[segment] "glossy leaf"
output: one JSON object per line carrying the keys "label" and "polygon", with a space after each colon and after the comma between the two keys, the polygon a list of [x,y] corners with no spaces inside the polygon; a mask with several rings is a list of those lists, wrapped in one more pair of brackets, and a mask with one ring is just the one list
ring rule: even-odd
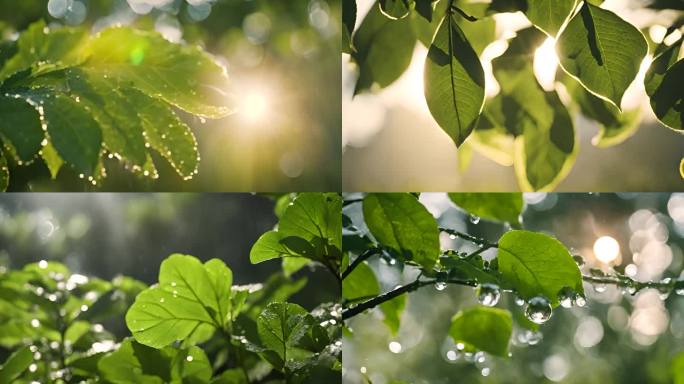
{"label": "glossy leaf", "polygon": [[573,17],[558,38],[556,44],[556,50],[561,66],[566,72],[580,81],[585,88],[619,107],[623,95],[627,88],[637,75],[641,63],[647,52],[647,43],[640,31],[610,11],[606,10],[585,2],[579,13]]}
{"label": "glossy leaf", "polygon": [[159,284],[144,291],[138,296],[126,315],[126,323],[138,342],[156,348],[161,348],[177,340],[193,339],[199,335],[205,335],[214,329],[223,327],[230,322],[232,272],[221,260],[213,259],[203,264],[192,256],[173,254],[163,261],[159,273]]}
{"label": "glossy leaf", "polygon": [[7,94],[9,95],[0,95],[0,137],[4,138],[7,144],[10,144],[21,161],[29,161],[37,154],[41,147],[41,143],[45,136],[45,132],[42,130],[38,110],[23,99]]}
{"label": "glossy leaf", "polygon": [[353,38],[353,44],[356,50],[352,57],[359,67],[359,77],[355,86],[354,95],[367,91],[388,86],[400,77],[409,66],[416,41],[409,19],[391,20],[381,13],[379,7],[375,4],[360,25]]}
{"label": "glossy leaf", "polygon": [[497,221],[507,222],[516,225],[520,225],[520,216],[524,205],[523,198],[521,193],[449,193],[448,196],[454,203],[467,212],[480,218]]}
{"label": "glossy leaf", "polygon": [[342,283],[342,296],[347,300],[353,301],[360,300],[369,299],[380,294],[380,287],[374,272],[366,263],[361,263],[347,276],[345,278]]}
{"label": "glossy leaf", "polygon": [[312,318],[305,309],[296,304],[274,302],[267,306],[257,319],[257,326],[259,337],[263,345],[270,350],[276,353],[283,365],[290,360],[296,359],[302,356],[302,350],[298,345],[300,341],[311,328]]}
{"label": "glossy leaf", "polygon": [[428,53],[425,66],[425,96],[428,107],[435,120],[440,126],[452,139],[458,147],[463,143],[475,127],[484,102],[484,73],[478,57],[452,15],[448,14],[440,24]]}
{"label": "glossy leaf", "polygon": [[491,308],[478,306],[465,309],[460,311],[452,318],[449,333],[455,343],[463,343],[468,350],[473,351],[483,351],[496,356],[504,357],[508,357],[508,346],[512,333],[512,317],[509,311],[496,308]]}
{"label": "glossy leaf", "polygon": [[86,68],[106,78],[111,78],[120,82],[127,83],[149,95],[154,95],[188,112],[198,115],[215,118],[225,116],[232,111],[233,97],[227,93],[228,79],[224,68],[217,63],[211,56],[197,47],[174,44],[165,39],[159,33],[134,30],[126,27],[114,27],[102,31],[91,40],[87,48],[90,57],[86,64]]}
{"label": "glossy leaf", "polygon": [[562,289],[567,287],[578,293],[583,293],[582,277],[579,269],[566,247],[557,240],[545,234],[519,230],[514,230],[504,234],[499,241],[498,252],[498,265],[502,280],[508,287],[516,290],[520,297],[527,299],[537,296],[544,296],[555,306],[559,304],[558,295]]}
{"label": "glossy leaf", "polygon": [[684,60],[677,61],[682,44],[680,39],[680,42],[665,49],[654,59],[645,76],[644,82],[646,91],[650,98],[651,107],[660,122],[669,127],[681,131],[683,127],[684,115],[681,113],[684,108],[684,92],[681,87],[682,79],[684,79]]}
{"label": "glossy leaf", "polygon": [[440,250],[439,243],[439,232],[436,221],[423,205],[414,197],[409,194],[399,193],[389,194],[369,194],[363,201],[363,212],[366,223],[373,236],[383,245],[393,250],[398,256],[419,264],[426,269],[430,270],[438,258]]}

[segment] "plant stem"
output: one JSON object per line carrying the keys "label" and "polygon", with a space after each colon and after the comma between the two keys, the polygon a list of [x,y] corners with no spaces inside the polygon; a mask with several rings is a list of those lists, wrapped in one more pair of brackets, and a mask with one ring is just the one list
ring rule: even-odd
{"label": "plant stem", "polygon": [[381,252],[380,248],[370,248],[357,257],[342,274],[341,278],[343,280],[360,264],[372,256]]}
{"label": "plant stem", "polygon": [[479,19],[466,13],[461,9],[453,4],[453,1],[451,5],[450,3],[449,9],[455,11],[461,15],[462,17],[468,21],[473,22],[478,21]]}
{"label": "plant stem", "polygon": [[498,243],[490,243],[484,239],[473,236],[468,234],[453,230],[448,228],[440,227],[439,230],[448,234],[461,238],[477,245],[481,245],[481,246],[490,248],[494,248],[498,247]]}
{"label": "plant stem", "polygon": [[658,289],[672,289],[678,280],[672,279],[668,282],[659,282],[655,281],[645,282],[640,282],[627,277],[621,279],[611,276],[601,276],[583,275],[582,277],[584,281],[599,284],[606,284],[615,285],[619,287],[634,287],[637,292],[643,289],[651,288]]}

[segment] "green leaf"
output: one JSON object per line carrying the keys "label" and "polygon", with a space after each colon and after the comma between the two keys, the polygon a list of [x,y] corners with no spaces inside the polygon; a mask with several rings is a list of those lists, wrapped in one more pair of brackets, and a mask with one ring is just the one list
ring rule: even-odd
{"label": "green leaf", "polygon": [[469,213],[484,219],[498,221],[507,222],[516,225],[520,225],[520,217],[523,207],[523,198],[521,193],[449,193],[448,196],[455,204]]}
{"label": "green leaf", "polygon": [[139,31],[124,27],[113,27],[100,32],[88,43],[87,50],[90,55],[85,68],[107,78],[129,84],[149,95],[153,95],[188,112],[198,115],[215,118],[226,116],[231,112],[232,96],[226,94],[228,79],[224,68],[209,55],[196,46],[186,46],[171,43],[155,32]]}
{"label": "green leaf", "polygon": [[530,22],[550,36],[555,37],[563,24],[571,14],[579,0],[527,0],[527,7],[524,12]]}
{"label": "green leaf", "polygon": [[55,179],[64,163],[64,162],[61,158],[52,144],[49,142],[41,149],[41,155],[47,167],[50,172],[52,179]]}
{"label": "green leaf", "polygon": [[28,346],[26,346],[17,350],[9,356],[0,369],[0,383],[10,383],[21,375],[29,366],[33,361],[33,352],[31,352]]}
{"label": "green leaf", "polygon": [[425,66],[425,96],[428,107],[432,115],[440,126],[452,139],[458,147],[462,144],[475,127],[484,102],[484,73],[478,57],[462,31],[459,27],[453,15],[447,14],[440,24],[428,53]]}
{"label": "green leaf", "polygon": [[646,91],[650,98],[651,107],[660,122],[673,129],[680,130],[683,128],[684,115],[682,115],[684,94],[680,85],[684,76],[684,60],[677,61],[679,52],[682,45],[681,41],[665,49],[654,59],[645,76],[644,82]]}
{"label": "green leaf", "polygon": [[477,125],[470,137],[468,143],[474,150],[501,165],[506,166],[512,166],[514,161],[513,159],[514,149],[514,137],[512,133],[507,130],[504,108],[516,103],[510,103],[511,97],[503,97],[500,92],[494,98],[488,99],[485,103],[485,107]]}
{"label": "green leaf", "polygon": [[673,374],[674,384],[684,384],[684,352],[680,352],[680,353],[676,355],[672,361],[671,367],[671,371]]}
{"label": "green leaf", "polygon": [[133,383],[161,383],[165,382],[180,383],[208,383],[212,375],[212,368],[204,352],[199,347],[192,347],[188,349],[177,349],[170,347],[158,350],[138,343],[130,339],[125,339],[118,350],[100,359],[98,363],[98,368],[102,377],[109,382],[116,384]]}
{"label": "green leaf", "polygon": [[354,50],[351,37],[355,26],[357,14],[357,9],[356,0],[342,0],[342,40],[342,52],[351,54]]}
{"label": "green leaf", "polygon": [[433,18],[433,11],[434,13],[433,5],[437,0],[415,0],[415,6],[416,14],[424,18],[427,22],[431,22]]}
{"label": "green leaf", "polygon": [[507,286],[517,291],[520,297],[527,299],[541,295],[549,299],[553,306],[557,306],[559,302],[558,295],[563,288],[569,288],[579,294],[583,294],[582,276],[579,269],[566,247],[557,240],[545,234],[518,230],[514,230],[504,234],[499,241],[498,264],[502,282]]}
{"label": "green leaf", "polygon": [[379,284],[375,275],[371,268],[364,262],[356,266],[356,268],[342,281],[342,297],[348,300],[368,299],[378,295],[380,292]]}
{"label": "green leaf", "polygon": [[380,307],[384,315],[383,321],[390,331],[393,336],[396,336],[399,330],[401,322],[401,316],[405,307],[406,303],[406,295],[401,295],[392,299],[381,304]]}
{"label": "green leaf", "polygon": [[585,2],[579,13],[574,16],[559,36],[556,42],[556,50],[561,66],[567,73],[576,78],[591,92],[613,103],[619,108],[622,97],[627,88],[637,75],[641,63],[647,53],[647,42],[639,30],[610,11],[606,10]]}
{"label": "green leaf", "polygon": [[65,73],[67,83],[70,91],[89,107],[94,117],[102,128],[103,142],[107,150],[134,166],[142,167],[146,161],[147,153],[143,136],[143,124],[137,113],[130,113],[141,107],[129,99],[132,91],[120,89],[117,85],[103,78],[79,69],[67,69]]}
{"label": "green leaf", "polygon": [[408,16],[411,10],[413,1],[407,0],[377,0],[381,11],[386,17],[395,20],[404,18]]}
{"label": "green leaf", "polygon": [[298,271],[311,263],[311,260],[304,257],[285,257],[282,261],[282,266],[283,272],[287,277],[291,276]]}
{"label": "green leaf", "polygon": [[598,147],[603,148],[613,146],[621,143],[633,135],[639,126],[639,119],[641,112],[640,108],[636,108],[631,110],[622,112],[612,104],[590,93],[574,79],[566,75],[559,75],[561,81],[572,98],[573,102],[578,105],[582,114],[588,118],[595,120],[600,126],[600,130],[597,136],[592,139],[592,144]]}
{"label": "green leaf", "polygon": [[200,158],[196,139],[189,127],[181,120],[168,105],[156,99],[147,96],[142,93],[131,90],[128,95],[132,104],[136,105],[138,116],[143,124],[145,138],[150,147],[164,157],[184,180],[188,180],[198,173],[198,169]]}
{"label": "green leaf", "polygon": [[7,164],[7,160],[4,155],[1,147],[0,150],[0,191],[6,191],[9,185],[9,169]]}
{"label": "green leaf", "polygon": [[439,233],[436,221],[423,205],[414,197],[407,193],[368,194],[363,202],[363,212],[366,223],[370,231],[379,242],[395,251],[397,255],[407,260],[411,260],[419,264],[428,270],[432,268],[440,254]]}
{"label": "green leaf", "polygon": [[45,137],[45,133],[42,129],[38,111],[34,107],[24,100],[8,94],[0,95],[0,135],[10,144],[21,161],[30,161],[37,154],[41,147],[41,143]]}
{"label": "green leaf", "polygon": [[370,90],[386,87],[399,78],[409,66],[412,56],[416,41],[409,18],[398,20],[392,20],[384,16],[380,11],[379,7],[375,3],[353,36],[353,44],[356,50],[351,56],[359,67],[359,77],[355,87],[354,95]]}
{"label": "green leaf", "polygon": [[462,31],[475,52],[480,56],[486,47],[496,39],[496,21],[491,17],[486,16],[486,10],[489,4],[485,3],[470,3],[462,0],[455,3],[466,13],[479,19],[475,22],[467,20],[464,17],[457,13],[453,15],[454,19]]}
{"label": "green leaf", "polygon": [[547,92],[537,83],[532,64],[532,57],[537,46],[545,38],[544,34],[533,28],[517,31],[517,36],[509,42],[509,47],[505,53],[492,61],[494,75],[501,86],[501,112],[507,131],[517,136],[515,140],[514,159],[515,169],[519,184],[523,190],[551,190],[567,175],[575,161],[578,149],[571,117],[555,91]]}
{"label": "green leaf", "polygon": [[250,254],[250,261],[254,264],[275,258],[279,258],[291,256],[293,257],[298,255],[281,242],[284,236],[280,232],[274,231],[268,231],[259,237],[259,238],[252,247]]}
{"label": "green leaf", "polygon": [[88,37],[87,30],[80,28],[66,28],[51,29],[46,26],[44,21],[41,20],[30,25],[20,36],[18,40],[18,53],[10,59],[0,71],[0,82],[19,71],[27,69],[40,63],[48,63],[55,64],[57,69],[81,63],[84,59],[83,48]]}
{"label": "green leaf", "polygon": [[257,319],[257,328],[260,339],[263,344],[267,349],[276,353],[282,363],[281,367],[290,360],[296,360],[302,356],[302,350],[297,346],[300,341],[310,329],[312,324],[312,318],[306,310],[297,304],[277,302],[273,302],[267,306]]}
{"label": "green leaf", "polygon": [[75,100],[62,94],[50,94],[48,90],[30,91],[22,95],[27,99],[39,104],[42,108],[46,126],[52,144],[62,159],[80,172],[87,175],[93,175],[99,159],[102,142],[102,135],[99,125],[86,108]]}
{"label": "green leaf", "polygon": [[335,193],[301,193],[288,208],[279,223],[278,231],[283,235],[290,236],[299,237],[315,244],[317,239],[321,239],[328,245],[341,249],[341,224],[342,200],[339,194]]}
{"label": "green leaf", "polygon": [[245,374],[243,370],[238,368],[233,368],[235,369],[230,369],[225,371],[219,376],[215,378],[211,381],[211,384],[248,384],[249,381]]}
{"label": "green leaf", "polygon": [[512,317],[509,311],[496,308],[491,308],[478,306],[459,311],[452,319],[449,334],[453,339],[455,343],[463,343],[468,350],[477,350],[486,352],[496,356],[504,357],[508,357],[508,346],[512,333]]}
{"label": "green leaf", "polygon": [[232,272],[221,260],[213,259],[203,264],[194,257],[175,253],[162,262],[159,274],[159,284],[140,293],[126,315],[126,324],[138,342],[156,348],[161,348],[177,340],[197,341],[194,336],[211,334],[208,331],[226,326],[230,321]]}

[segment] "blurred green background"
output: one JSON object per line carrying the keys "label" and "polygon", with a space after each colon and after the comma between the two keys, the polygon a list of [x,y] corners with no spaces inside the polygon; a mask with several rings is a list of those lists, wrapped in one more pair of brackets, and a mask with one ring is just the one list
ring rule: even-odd
{"label": "blurred green background", "polygon": [[[0,194],[0,268],[19,268],[28,263],[43,260],[63,262],[75,273],[110,279],[121,274],[141,280],[149,284],[157,282],[160,263],[172,253],[190,254],[204,261],[214,258],[222,259],[233,271],[234,284],[262,283],[274,273],[280,273],[280,263],[276,261],[252,265],[248,259],[251,246],[261,234],[273,228],[278,221],[273,212],[274,202],[270,197],[247,194],[72,194],[27,194]],[[308,285],[289,300],[311,310],[321,303],[335,301],[339,299],[339,288],[325,269],[304,268],[292,278],[307,277]]]}
{"label": "blurred green background", "polygon": [[[551,319],[541,327],[541,337],[527,333],[515,324],[510,359],[488,357],[481,363],[464,362],[463,356],[451,362],[445,354],[454,345],[446,342],[451,317],[462,308],[478,304],[473,288],[450,285],[443,292],[427,286],[409,295],[398,335],[392,336],[384,324],[379,309],[360,315],[347,322],[354,336],[345,335],[343,351],[345,383],[363,383],[361,372],[365,372],[373,384],[384,384],[396,380],[411,383],[563,383],[601,384],[620,383],[672,383],[670,363],[674,355],[684,351],[684,296],[672,293],[664,300],[652,288],[631,296],[609,286],[601,293],[585,282],[587,304],[584,308],[556,309]],[[684,268],[684,194],[535,194],[525,194],[526,206],[523,216],[525,229],[550,233],[585,259],[582,273],[587,274],[589,268],[625,268],[625,273],[637,280],[648,281],[681,276]],[[475,224],[442,193],[421,194],[420,200],[438,220],[440,225],[495,241],[505,232],[505,226],[482,220]],[[404,268],[372,258],[370,263],[381,284],[383,292],[415,279],[418,270],[410,267]],[[594,248],[596,239],[608,235],[618,242],[620,250],[615,259],[602,247]],[[472,245],[442,233],[441,244],[444,249],[473,251]],[[510,293],[503,293],[498,306],[509,308],[516,315],[523,314]],[[360,204],[351,204],[344,209],[356,224],[361,217]],[[484,252],[485,259],[496,256],[496,249]],[[390,342],[397,353],[389,351]]]}
{"label": "blurred green background", "polygon": [[[16,32],[42,18],[50,25],[83,25],[95,32],[113,24],[122,24],[160,31],[168,40],[202,45],[226,67],[240,112],[222,119],[204,121],[184,114],[198,139],[201,158],[199,175],[190,181],[183,181],[162,158],[155,158],[161,179],[153,180],[131,175],[116,161],[106,162],[109,176],[98,190],[111,191],[276,191],[340,190],[341,96],[339,51],[341,0],[5,0],[0,0],[0,35],[5,39],[17,38]],[[12,169],[10,191],[85,191],[93,189],[75,173],[63,170],[57,181],[50,181],[48,170],[40,160],[29,166]]]}

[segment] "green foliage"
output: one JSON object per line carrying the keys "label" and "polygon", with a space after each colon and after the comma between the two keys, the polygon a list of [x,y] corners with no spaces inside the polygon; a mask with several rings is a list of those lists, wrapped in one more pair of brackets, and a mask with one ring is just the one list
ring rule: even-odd
{"label": "green foliage", "polygon": [[551,301],[552,305],[557,305],[559,294],[563,288],[571,288],[575,293],[583,294],[582,278],[579,268],[565,246],[557,240],[544,234],[518,230],[506,232],[499,240],[497,261],[503,284],[507,287],[515,289],[519,296],[526,299],[542,295]]}
{"label": "green foliage", "polygon": [[[280,271],[261,284],[233,285],[233,272],[221,260],[213,259],[203,263],[193,256],[173,254],[161,263],[158,282],[151,287],[127,277],[119,276],[110,281],[73,274],[62,264],[44,261],[27,265],[21,270],[0,271],[0,349],[14,352],[0,368],[0,382],[32,382],[181,383],[203,384],[214,383],[298,383],[331,382],[338,378],[341,367],[341,309],[337,303],[323,303],[309,311],[287,300],[306,285],[307,278],[292,280]],[[295,195],[294,213],[301,209],[317,218],[316,223],[334,232],[335,225],[329,223],[333,210],[316,214],[306,202],[335,203],[328,194]],[[338,203],[337,216],[339,221],[341,207]]]}
{"label": "green foliage", "polygon": [[455,314],[451,320],[451,325],[449,330],[449,334],[456,343],[463,343],[468,350],[473,351],[484,351],[497,356],[508,357],[508,346],[512,331],[512,317],[510,312],[498,308],[478,307],[473,307],[462,310]]}
{"label": "green foliage", "polygon": [[672,371],[674,378],[674,384],[680,384],[684,383],[684,353],[680,353],[672,360]]}
{"label": "green foliage", "polygon": [[435,263],[439,255],[439,234],[436,221],[420,202],[410,194],[387,194],[370,194],[363,200],[363,212],[365,221],[372,235],[381,243],[391,250],[395,256],[406,261],[411,261],[429,270]]}
{"label": "green foliage", "polygon": [[[639,30],[612,12],[601,8],[602,1],[500,0],[485,2],[462,0],[384,1],[377,2],[352,36],[357,51],[352,51],[350,58],[358,64],[359,74],[354,94],[367,90],[376,91],[393,83],[409,67],[416,38],[429,48],[425,63],[424,89],[427,106],[435,121],[453,140],[465,165],[471,148],[505,166],[514,165],[520,190],[546,191],[555,189],[571,170],[579,150],[572,115],[578,112],[600,124],[601,130],[592,143],[599,148],[618,145],[635,133],[641,117],[639,108],[622,112],[620,104],[627,87],[634,81],[648,49],[646,40]],[[654,112],[663,124],[677,130],[681,130],[682,69],[681,61],[676,62],[681,45],[681,40],[668,48],[662,43],[646,78],[646,88]],[[516,31],[505,54],[492,61],[494,75],[500,87],[500,93],[485,100],[485,79],[480,56],[483,50],[497,39],[494,14],[521,11],[534,27]],[[564,84],[570,98],[559,98],[557,83],[545,90],[538,82],[533,67],[534,53],[547,38],[554,38],[561,70],[555,79]],[[659,9],[678,9],[674,2],[665,2],[652,7]],[[676,23],[667,30],[669,36],[682,26]]]}
{"label": "green foliage", "polygon": [[250,255],[251,263],[257,263],[276,258],[283,258],[284,266],[287,260],[297,260],[294,265],[287,261],[288,273],[292,273],[307,264],[306,260],[318,262],[339,275],[341,259],[341,215],[342,200],[338,193],[301,193],[296,196],[282,213],[277,229],[266,233],[259,238],[252,248]]}
{"label": "green foliage", "polygon": [[190,129],[175,113],[174,108],[199,116],[213,118],[223,117],[231,112],[232,98],[226,94],[228,82],[224,68],[198,47],[170,43],[157,33],[137,30],[125,27],[112,27],[90,37],[84,28],[49,28],[41,21],[33,24],[21,34],[15,45],[4,45],[0,48],[8,60],[0,65],[0,135],[4,149],[4,155],[20,165],[33,162],[40,155],[54,178],[65,163],[95,185],[106,174],[102,161],[105,156],[118,158],[129,168],[146,176],[156,177],[157,173],[151,155],[152,150],[165,158],[182,178],[188,179],[197,173],[199,158],[196,141]]}
{"label": "green foliage", "polygon": [[484,102],[484,73],[476,52],[472,48],[465,35],[458,25],[454,17],[448,12],[438,28],[428,52],[425,67],[425,98],[430,111],[437,122],[455,142],[459,147],[471,133],[476,124]]}
{"label": "green foliage", "polygon": [[523,198],[521,193],[449,193],[449,198],[458,206],[474,216],[490,220],[510,223],[513,225],[519,225],[521,221],[520,216],[522,212],[524,203]]}
{"label": "green foliage", "polygon": [[348,301],[364,300],[377,295],[380,293],[380,288],[374,273],[370,267],[364,263],[360,263],[343,281],[342,286],[343,298]]}

